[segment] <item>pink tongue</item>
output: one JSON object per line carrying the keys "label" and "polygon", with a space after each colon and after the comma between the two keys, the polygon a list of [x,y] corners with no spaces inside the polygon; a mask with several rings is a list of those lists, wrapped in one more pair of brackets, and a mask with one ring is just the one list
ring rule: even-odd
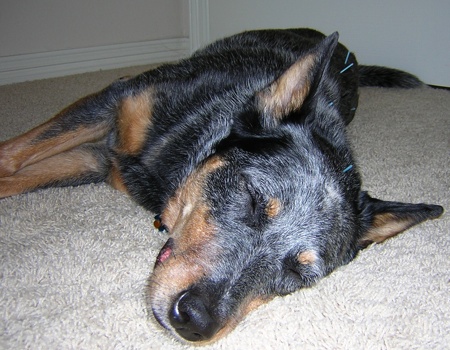
{"label": "pink tongue", "polygon": [[169,247],[165,247],[167,248],[163,248],[159,254],[157,259],[158,263],[162,263],[163,262],[169,258],[172,252],[172,249]]}
{"label": "pink tongue", "polygon": [[173,239],[171,238],[170,237],[159,253],[156,260],[156,265],[157,265],[164,262],[166,260],[171,256],[173,248]]}

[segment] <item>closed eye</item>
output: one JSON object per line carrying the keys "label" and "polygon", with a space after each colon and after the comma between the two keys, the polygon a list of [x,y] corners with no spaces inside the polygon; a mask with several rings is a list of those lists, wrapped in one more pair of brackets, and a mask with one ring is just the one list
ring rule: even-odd
{"label": "closed eye", "polygon": [[258,216],[259,212],[262,207],[262,197],[251,185],[247,185],[247,189],[249,196],[249,210],[251,215],[254,216]]}
{"label": "closed eye", "polygon": [[289,257],[284,260],[284,267],[286,274],[290,277],[297,279],[301,279],[301,274],[300,270],[299,265],[295,260],[294,258]]}
{"label": "closed eye", "polygon": [[246,196],[244,212],[244,222],[249,226],[253,228],[260,228],[264,224],[266,220],[265,209],[265,203],[264,196],[258,191],[255,188],[252,184],[246,181],[244,191]]}
{"label": "closed eye", "polygon": [[300,272],[293,266],[289,266],[285,265],[283,276],[278,286],[277,290],[280,295],[284,295],[289,294],[305,286],[304,281]]}
{"label": "closed eye", "polygon": [[[312,260],[312,255],[311,251],[305,251],[304,253],[296,256],[287,257],[284,261],[285,272],[289,279],[293,279],[299,282],[303,286],[310,286],[313,284],[324,275],[322,260],[318,257],[314,255],[314,260]],[[299,255],[300,259],[304,259],[299,262]]]}

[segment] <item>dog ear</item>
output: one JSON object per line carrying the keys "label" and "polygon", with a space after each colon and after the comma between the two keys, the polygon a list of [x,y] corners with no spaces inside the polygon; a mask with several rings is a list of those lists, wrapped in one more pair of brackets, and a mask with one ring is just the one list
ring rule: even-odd
{"label": "dog ear", "polygon": [[443,213],[443,209],[440,205],[416,204],[384,201],[370,197],[366,192],[361,192],[360,199],[361,216],[363,224],[364,231],[358,242],[359,249],[363,249],[373,243],[380,243],[389,238],[394,236],[415,225],[429,219],[433,219],[438,217]]}
{"label": "dog ear", "polygon": [[338,42],[339,35],[337,31],[323,40],[315,47],[295,62],[279,77],[266,88],[256,94],[257,106],[264,116],[265,123],[272,125],[276,124],[292,112],[300,109],[303,105],[308,96],[312,95],[322,79],[324,72],[328,69],[329,63]]}

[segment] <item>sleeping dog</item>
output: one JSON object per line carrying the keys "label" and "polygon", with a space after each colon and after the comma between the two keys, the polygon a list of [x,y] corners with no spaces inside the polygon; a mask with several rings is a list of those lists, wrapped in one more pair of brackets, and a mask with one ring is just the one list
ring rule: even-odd
{"label": "sleeping dog", "polygon": [[47,122],[20,136],[0,144],[0,198],[50,186],[68,186],[104,181],[127,194],[151,212],[159,213],[154,225],[169,232],[170,237],[157,257],[148,292],[152,312],[158,322],[181,340],[197,344],[212,342],[229,333],[247,313],[276,296],[285,295],[312,285],[338,267],[351,261],[360,250],[393,236],[420,222],[440,216],[443,211],[441,206],[381,201],[361,190],[361,180],[344,128],[353,119],[358,103],[358,85],[410,88],[423,85],[414,75],[384,67],[358,66],[355,56],[339,43],[337,32],[327,37],[312,29],[288,29],[245,32],[213,43],[182,62],[164,65],[134,77],[120,79],[101,91],[75,102]]}

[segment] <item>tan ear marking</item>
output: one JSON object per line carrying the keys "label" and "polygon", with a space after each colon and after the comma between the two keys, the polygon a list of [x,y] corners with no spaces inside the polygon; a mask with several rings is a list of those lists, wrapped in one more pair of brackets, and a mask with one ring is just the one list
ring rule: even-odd
{"label": "tan ear marking", "polygon": [[373,241],[371,242],[380,243],[389,238],[405,230],[414,224],[413,223],[412,220],[405,219],[401,219],[397,218],[394,214],[390,213],[384,213],[375,216],[373,221],[372,226],[364,236],[364,240]]}
{"label": "tan ear marking", "polygon": [[309,72],[315,63],[314,56],[311,54],[302,58],[296,62],[273,83],[258,94],[258,98],[259,106],[265,114],[269,115],[277,121],[281,120],[284,116],[293,111],[300,108],[308,95],[310,90],[310,82],[308,76]]}

